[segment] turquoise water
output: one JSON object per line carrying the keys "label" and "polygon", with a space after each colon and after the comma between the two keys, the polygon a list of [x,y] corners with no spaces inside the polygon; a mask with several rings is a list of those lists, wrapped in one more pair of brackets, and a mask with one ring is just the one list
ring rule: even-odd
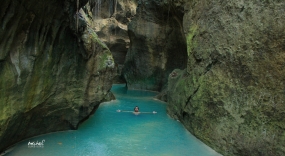
{"label": "turquoise water", "polygon": [[[17,155],[26,156],[151,156],[214,156],[219,154],[214,151],[193,136],[184,128],[182,124],[171,118],[166,114],[166,103],[161,102],[153,98],[157,93],[153,92],[133,90],[129,91],[122,85],[114,85],[112,91],[115,95],[117,100],[101,104],[97,111],[75,131],[69,131],[46,134],[25,140],[19,143],[6,155],[11,156]],[[128,110],[132,111],[135,106],[139,106],[141,112],[150,112],[155,111],[159,113],[155,114],[142,114],[136,115],[132,113],[121,112],[117,112],[116,109],[124,110]],[[38,146],[28,146],[28,143],[37,142],[44,143]]]}

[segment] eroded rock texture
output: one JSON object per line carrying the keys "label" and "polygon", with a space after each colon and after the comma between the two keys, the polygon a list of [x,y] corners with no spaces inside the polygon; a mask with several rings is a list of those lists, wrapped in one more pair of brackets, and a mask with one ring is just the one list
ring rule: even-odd
{"label": "eroded rock texture", "polygon": [[183,14],[181,7],[169,1],[163,0],[156,0],[148,1],[140,0],[138,3],[137,13],[128,26],[128,31],[130,39],[130,47],[127,54],[123,70],[123,75],[127,82],[128,89],[136,89],[161,90],[166,85],[168,76],[171,71],[176,68],[180,68],[182,69],[186,67],[187,58],[186,45],[182,24]]}
{"label": "eroded rock texture", "polygon": [[121,76],[121,72],[129,46],[130,40],[127,31],[127,26],[136,13],[137,0],[99,0],[101,1],[91,0],[84,8],[85,13],[89,15],[88,16],[90,20],[90,26],[95,30],[99,37],[108,47],[111,51],[115,61],[117,68],[117,75],[115,79],[115,83],[125,82]]}
{"label": "eroded rock texture", "polygon": [[182,122],[193,134],[219,152],[225,155],[255,155],[278,156],[285,155],[285,83],[285,15],[285,1],[270,1],[254,0],[250,1],[238,0],[234,1],[228,0],[218,0],[214,1],[210,0],[189,1],[185,7],[186,13],[184,17],[183,23],[186,33],[188,53],[188,62],[187,69],[183,71],[179,70],[174,70],[169,77],[168,96],[168,113]]}
{"label": "eroded rock texture", "polygon": [[[49,132],[70,129],[76,129],[79,123],[90,115],[89,114],[97,108],[99,104],[108,94],[112,84],[114,62],[110,51],[104,44],[100,42],[93,29],[87,27],[85,19],[81,16],[76,17],[77,1],[73,0],[6,0],[0,2],[0,78],[0,151],[12,144],[25,138]],[[80,0],[79,7],[84,6],[87,1]]]}

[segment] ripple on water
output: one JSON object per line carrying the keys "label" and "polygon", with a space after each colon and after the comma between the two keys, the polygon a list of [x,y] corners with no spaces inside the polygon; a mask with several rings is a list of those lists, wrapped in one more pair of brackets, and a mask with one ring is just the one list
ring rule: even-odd
{"label": "ripple on water", "polygon": [[[56,155],[61,156],[88,156],[124,156],[128,155],[143,156],[147,155],[162,156],[214,156],[219,154],[214,151],[193,136],[184,128],[182,124],[170,118],[166,113],[166,103],[155,100],[153,98],[157,93],[153,92],[134,90],[129,91],[122,85],[115,85],[111,88],[117,99],[112,101],[101,104],[97,111],[75,131],[67,131],[47,134],[25,140],[17,144],[7,155],[12,156],[16,155],[27,156],[33,155],[44,156]],[[132,113],[116,112],[117,109],[124,110],[133,110],[134,106],[140,106],[140,111],[147,112],[157,111],[157,114],[142,114],[136,115]],[[27,144],[30,141],[40,141],[44,139],[45,140],[44,147],[40,148],[29,148]]]}

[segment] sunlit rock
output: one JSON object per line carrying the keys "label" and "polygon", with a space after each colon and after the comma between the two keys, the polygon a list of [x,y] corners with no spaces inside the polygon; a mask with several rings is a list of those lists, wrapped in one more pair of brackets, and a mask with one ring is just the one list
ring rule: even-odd
{"label": "sunlit rock", "polygon": [[187,68],[183,71],[177,71],[178,76],[169,75],[168,88],[168,113],[182,122],[190,132],[219,152],[225,155],[269,155],[273,156],[285,154],[285,120],[284,116],[285,106],[284,85],[285,70],[284,66],[285,58],[285,35],[284,26],[285,20],[284,11],[285,5],[284,1],[262,1],[258,0],[248,1],[239,0],[235,1],[227,0],[220,1],[203,0],[199,1],[192,1],[185,4],[185,14],[183,20],[183,24],[187,43],[188,61]]}

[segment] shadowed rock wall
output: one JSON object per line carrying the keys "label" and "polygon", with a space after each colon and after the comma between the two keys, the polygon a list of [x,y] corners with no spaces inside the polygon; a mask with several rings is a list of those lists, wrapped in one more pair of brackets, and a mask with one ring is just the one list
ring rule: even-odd
{"label": "shadowed rock wall", "polygon": [[234,1],[228,0],[218,0],[214,1],[208,0],[192,0],[185,5],[185,13],[183,24],[186,34],[188,57],[188,63],[187,67],[184,71],[178,70],[173,71],[169,77],[168,92],[168,113],[182,122],[190,132],[207,144],[219,152],[225,155],[255,155],[278,156],[285,155],[285,82],[285,15],[285,1],[268,1],[256,0],[250,1],[238,0]]}
{"label": "shadowed rock wall", "polygon": [[115,63],[117,67],[117,75],[114,79],[114,83],[124,83],[123,77],[121,76],[121,72],[130,43],[130,40],[128,34],[127,26],[136,13],[137,0],[101,0],[99,1],[95,0],[91,0],[84,8],[85,13],[87,13],[90,20],[90,25],[96,32],[101,41],[103,41],[108,47],[112,53]]}
{"label": "shadowed rock wall", "polygon": [[[79,123],[83,120],[88,117],[91,112],[95,110],[108,94],[112,84],[114,62],[110,51],[104,44],[100,42],[97,36],[93,30],[87,26],[85,19],[81,16],[76,17],[76,0],[7,0],[0,2],[0,90],[0,151],[21,140],[29,137],[49,132],[71,129],[76,129]],[[87,1],[80,0],[79,7],[84,6]]]}
{"label": "shadowed rock wall", "polygon": [[128,31],[130,39],[130,47],[127,54],[126,59],[122,73],[127,83],[128,89],[136,89],[161,90],[164,88],[167,83],[167,78],[169,74],[173,69],[178,68],[185,69],[187,60],[186,43],[182,24],[183,14],[182,8],[171,1],[159,0],[153,0],[151,1],[139,0],[137,10],[135,16],[128,26]]}

